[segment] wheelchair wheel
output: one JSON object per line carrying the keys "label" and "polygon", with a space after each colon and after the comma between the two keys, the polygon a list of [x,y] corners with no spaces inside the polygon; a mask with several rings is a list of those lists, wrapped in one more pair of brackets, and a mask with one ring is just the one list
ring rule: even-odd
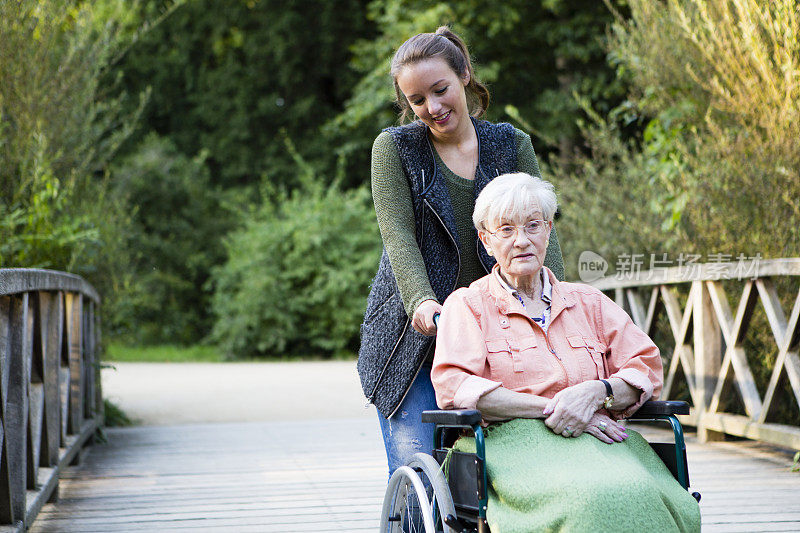
{"label": "wheelchair wheel", "polygon": [[438,464],[430,455],[417,453],[407,465],[396,470],[389,482],[384,499],[380,530],[382,532],[401,533],[417,532],[432,533],[455,533],[452,529],[443,523],[443,518],[449,515],[456,516],[449,488]]}

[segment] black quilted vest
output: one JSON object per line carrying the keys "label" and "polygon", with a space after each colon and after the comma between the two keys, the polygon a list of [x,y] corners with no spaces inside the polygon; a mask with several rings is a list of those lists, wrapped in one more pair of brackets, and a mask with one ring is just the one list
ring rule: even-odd
{"label": "black quilted vest", "polygon": [[[361,343],[358,362],[358,370],[365,396],[386,419],[392,416],[404,397],[432,347],[434,339],[417,333],[404,309],[388,257],[384,248],[371,289],[361,330]],[[416,237],[431,285],[439,301],[443,302],[455,288],[460,268],[455,221],[447,185],[435,162],[427,126],[417,121],[406,126],[387,128],[395,142],[412,195],[416,226]],[[516,170],[518,153],[515,130],[509,123],[494,124],[472,119],[478,136],[479,162],[476,172],[474,189],[476,197],[487,183],[496,176]],[[495,261],[475,239],[480,261],[489,272]]]}

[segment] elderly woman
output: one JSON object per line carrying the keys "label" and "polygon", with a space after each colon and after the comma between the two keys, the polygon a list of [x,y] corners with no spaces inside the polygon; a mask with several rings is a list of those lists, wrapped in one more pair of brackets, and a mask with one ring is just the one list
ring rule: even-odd
{"label": "elderly woman", "polygon": [[[487,185],[476,200],[473,221],[485,250],[498,261],[491,273],[452,294],[443,305],[431,377],[440,408],[480,409],[485,422],[495,422],[486,429],[487,467],[490,483],[487,519],[493,533],[543,531],[699,531],[700,517],[698,503],[676,482],[642,437],[615,422],[634,412],[643,402],[658,396],[662,386],[662,363],[657,347],[612,300],[588,285],[559,282],[543,263],[557,203],[551,183],[520,173],[502,175]],[[462,438],[455,448],[474,452],[472,439]]]}

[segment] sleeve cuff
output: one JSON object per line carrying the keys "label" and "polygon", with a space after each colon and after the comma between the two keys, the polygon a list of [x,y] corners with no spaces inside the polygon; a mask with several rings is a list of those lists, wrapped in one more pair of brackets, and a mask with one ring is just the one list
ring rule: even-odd
{"label": "sleeve cuff", "polygon": [[476,409],[477,403],[482,396],[500,387],[503,384],[488,379],[473,375],[469,375],[461,384],[456,391],[453,400],[454,408],[459,409]]}
{"label": "sleeve cuff", "polygon": [[621,412],[613,412],[612,417],[618,419],[626,418],[638,410],[641,405],[653,396],[654,386],[646,376],[641,372],[635,369],[630,368],[626,368],[608,377],[613,378],[619,378],[640,391],[639,400]]}
{"label": "sleeve cuff", "polygon": [[427,300],[433,300],[439,303],[434,293],[429,294],[424,294],[415,298],[411,300],[410,304],[406,310],[409,318],[413,318],[414,313],[415,313],[418,306],[423,302]]}

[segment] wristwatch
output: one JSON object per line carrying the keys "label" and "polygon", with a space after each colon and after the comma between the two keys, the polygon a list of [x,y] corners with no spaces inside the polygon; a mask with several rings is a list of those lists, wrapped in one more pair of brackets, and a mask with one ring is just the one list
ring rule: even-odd
{"label": "wristwatch", "polygon": [[603,408],[610,409],[614,403],[614,399],[613,390],[609,382],[603,378],[599,380],[605,385],[606,391],[606,396],[603,400]]}

